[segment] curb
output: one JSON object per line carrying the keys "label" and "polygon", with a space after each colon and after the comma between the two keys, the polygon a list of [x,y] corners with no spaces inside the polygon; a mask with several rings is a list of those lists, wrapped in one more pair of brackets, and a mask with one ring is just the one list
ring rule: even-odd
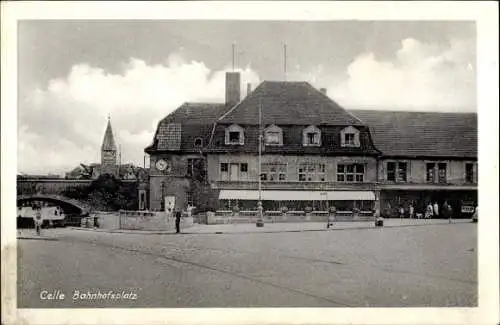
{"label": "curb", "polygon": [[[434,226],[451,225],[448,223],[432,223],[430,224],[417,224],[395,225],[385,225],[382,227],[375,227],[374,225],[343,228],[315,229],[282,230],[247,231],[239,232],[224,231],[202,232],[182,232],[178,235],[208,235],[249,234],[272,233],[291,233],[310,232],[331,231],[354,230],[364,230],[373,229],[394,228],[415,227],[428,226]],[[88,228],[68,227],[66,228],[70,229],[84,231],[88,231],[108,233],[131,234],[154,235],[177,235],[174,231],[167,231],[127,230],[109,230]],[[467,224],[471,222],[455,222],[450,224]]]}

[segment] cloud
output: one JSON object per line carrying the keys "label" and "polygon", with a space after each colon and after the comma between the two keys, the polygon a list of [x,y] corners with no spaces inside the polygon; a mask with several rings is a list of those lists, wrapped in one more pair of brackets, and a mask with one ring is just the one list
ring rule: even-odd
{"label": "cloud", "polygon": [[[158,121],[186,101],[213,102],[224,102],[225,71],[231,70],[229,63],[223,70],[212,70],[200,61],[187,61],[179,54],[173,53],[162,64],[150,65],[142,60],[133,58],[123,64],[119,73],[112,73],[103,68],[83,63],[75,64],[66,76],[50,80],[44,87],[20,94],[20,104],[18,114],[18,166],[20,172],[32,173],[65,172],[82,162],[98,162],[100,158],[100,148],[109,113],[111,118],[116,139],[122,149],[122,162],[143,163],[143,149],[151,142]],[[475,111],[476,105],[475,45],[473,40],[452,40],[448,44],[426,43],[409,38],[401,41],[399,49],[388,59],[381,59],[372,53],[361,53],[344,69],[345,74],[332,73],[329,66],[319,64],[307,72],[300,71],[300,66],[289,72],[288,80],[307,80],[318,88],[327,87],[330,96],[348,109],[364,108],[385,109],[457,111]],[[259,76],[251,67],[242,70],[242,95],[246,92],[246,82],[252,83],[254,88],[261,81]]]}
{"label": "cloud", "polygon": [[452,40],[445,46],[438,44],[424,43],[415,39],[409,38],[403,40],[399,49],[391,60],[380,60],[372,53],[364,53],[358,56],[347,68],[347,78],[331,84],[328,88],[329,95],[347,108],[377,108],[403,110],[476,111],[476,103],[475,43],[471,40]]}
{"label": "cloud", "polygon": [[[213,71],[202,62],[195,61],[187,62],[178,54],[171,54],[163,64],[149,65],[144,61],[133,58],[123,64],[121,73],[113,74],[101,68],[82,63],[73,66],[66,77],[50,80],[44,89],[36,89],[20,98],[18,129],[18,164],[20,172],[33,173],[45,173],[49,171],[63,173],[82,162],[98,162],[100,155],[100,148],[109,113],[116,139],[122,146],[122,162],[132,162],[143,165],[143,150],[151,141],[158,121],[186,101],[224,102],[225,73],[228,69]],[[242,70],[242,92],[246,82],[259,83],[259,76],[248,66]]]}

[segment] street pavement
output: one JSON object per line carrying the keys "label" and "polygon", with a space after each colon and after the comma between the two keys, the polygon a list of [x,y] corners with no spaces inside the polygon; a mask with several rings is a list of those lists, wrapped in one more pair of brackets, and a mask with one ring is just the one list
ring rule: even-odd
{"label": "street pavement", "polygon": [[[413,224],[395,223],[389,228],[353,227],[330,231],[308,228],[307,223],[298,224],[308,229],[299,232],[296,225],[277,224],[273,232],[249,232],[252,225],[236,225],[195,226],[188,229],[212,229],[189,234],[115,233],[69,229],[46,229],[39,238],[29,229],[20,231],[18,243],[18,308],[103,307],[380,307],[461,307],[477,306],[477,225],[469,222],[437,222],[425,224],[422,220]],[[225,226],[241,230],[224,233]],[[64,299],[48,299],[50,293],[59,298],[64,294]],[[102,298],[91,297],[99,292]],[[267,223],[264,228],[272,228]]]}

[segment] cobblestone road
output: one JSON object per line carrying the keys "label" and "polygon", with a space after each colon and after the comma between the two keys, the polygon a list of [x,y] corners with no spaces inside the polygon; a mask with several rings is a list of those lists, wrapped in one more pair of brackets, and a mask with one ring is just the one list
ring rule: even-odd
{"label": "cobblestone road", "polygon": [[[42,238],[35,238],[30,230],[23,230],[20,235],[18,250],[18,307],[25,307],[235,307],[270,307],[293,306],[319,307],[374,306],[380,307],[437,306],[477,306],[477,225],[470,223],[456,223],[374,229],[348,229],[341,231],[322,231],[266,233],[200,234],[161,234],[111,233],[65,229],[52,229],[44,231]],[[76,290],[80,293],[135,293],[138,299],[95,300],[74,299]],[[64,300],[41,299],[40,293],[58,292],[66,294]]]}

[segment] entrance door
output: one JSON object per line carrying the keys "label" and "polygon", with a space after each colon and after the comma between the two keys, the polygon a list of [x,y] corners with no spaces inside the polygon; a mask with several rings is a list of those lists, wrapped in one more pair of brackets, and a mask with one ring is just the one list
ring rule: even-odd
{"label": "entrance door", "polygon": [[232,181],[236,181],[238,180],[239,168],[239,164],[231,164],[230,175],[230,180]]}

